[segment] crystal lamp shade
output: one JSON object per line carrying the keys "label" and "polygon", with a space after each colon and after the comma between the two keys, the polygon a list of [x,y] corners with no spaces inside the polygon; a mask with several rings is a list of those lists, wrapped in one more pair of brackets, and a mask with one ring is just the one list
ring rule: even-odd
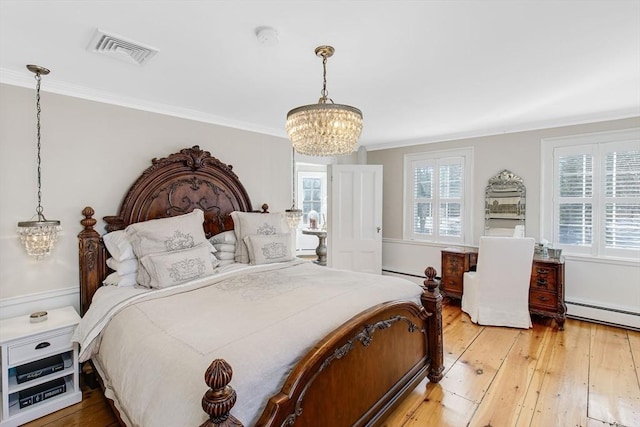
{"label": "crystal lamp shade", "polygon": [[302,210],[293,207],[290,209],[285,210],[285,218],[289,226],[292,230],[297,228],[301,220],[302,216]]}
{"label": "crystal lamp shade", "polygon": [[45,220],[39,220],[37,221],[31,221],[19,222],[17,230],[20,240],[29,255],[35,257],[38,261],[49,255],[57,239],[58,234],[62,228],[59,221],[53,220],[49,221]]}
{"label": "crystal lamp shade", "polygon": [[317,104],[303,106],[293,109],[287,114],[286,129],[296,152],[313,156],[334,156],[348,154],[354,152],[363,127],[363,118],[360,110],[352,106],[329,103],[319,103]]}

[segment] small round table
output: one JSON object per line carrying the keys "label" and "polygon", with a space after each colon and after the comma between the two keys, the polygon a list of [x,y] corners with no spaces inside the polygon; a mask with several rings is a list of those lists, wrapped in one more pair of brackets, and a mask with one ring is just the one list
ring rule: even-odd
{"label": "small round table", "polygon": [[327,232],[323,230],[303,229],[301,234],[310,235],[314,235],[318,237],[319,243],[315,251],[318,258],[313,262],[322,266],[326,266],[327,258],[326,260],[327,253],[326,240]]}

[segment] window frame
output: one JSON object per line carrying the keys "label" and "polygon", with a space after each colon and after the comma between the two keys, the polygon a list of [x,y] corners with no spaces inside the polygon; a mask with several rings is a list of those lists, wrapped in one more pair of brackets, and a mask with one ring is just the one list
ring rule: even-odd
{"label": "window frame", "polygon": [[[448,244],[468,244],[473,234],[473,188],[472,184],[473,170],[473,147],[406,154],[404,156],[404,174],[403,231],[403,239],[406,240]],[[462,167],[462,185],[460,201],[461,223],[461,236],[451,236],[439,234],[439,215],[441,202],[451,202],[453,198],[447,197],[441,198],[439,192],[439,176],[440,166],[455,163],[451,159],[459,159]],[[414,196],[414,170],[417,165],[434,163],[434,178],[432,198],[433,208],[433,233],[428,235],[414,232],[414,207],[417,200]]]}
{"label": "window frame", "polygon": [[[640,255],[640,248],[618,248],[606,246],[606,225],[605,210],[608,199],[606,195],[606,154],[613,151],[640,150],[640,127],[620,130],[576,135],[563,137],[542,139],[541,150],[541,197],[540,212],[542,240],[548,240],[554,247],[563,249],[564,255],[574,255],[610,259],[633,259],[637,260]],[[592,237],[590,245],[561,244],[559,237],[559,206],[564,200],[559,196],[558,175],[557,177],[559,157],[574,154],[592,154],[592,195],[590,199],[592,206]]]}

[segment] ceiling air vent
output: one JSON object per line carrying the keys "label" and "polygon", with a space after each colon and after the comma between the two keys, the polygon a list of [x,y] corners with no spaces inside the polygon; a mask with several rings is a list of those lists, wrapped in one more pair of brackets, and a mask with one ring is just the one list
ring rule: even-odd
{"label": "ceiling air vent", "polygon": [[109,34],[99,29],[97,29],[95,34],[88,47],[88,50],[106,55],[132,63],[142,65],[148,62],[158,51],[157,49],[135,42],[113,34]]}

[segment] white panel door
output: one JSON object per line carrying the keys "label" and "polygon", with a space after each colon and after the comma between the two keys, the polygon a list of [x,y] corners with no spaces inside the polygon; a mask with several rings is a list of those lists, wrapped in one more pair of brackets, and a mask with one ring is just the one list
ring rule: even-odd
{"label": "white panel door", "polygon": [[328,165],[328,172],[329,183],[327,228],[328,266],[343,269],[377,274],[381,274],[382,264],[382,165]]}

